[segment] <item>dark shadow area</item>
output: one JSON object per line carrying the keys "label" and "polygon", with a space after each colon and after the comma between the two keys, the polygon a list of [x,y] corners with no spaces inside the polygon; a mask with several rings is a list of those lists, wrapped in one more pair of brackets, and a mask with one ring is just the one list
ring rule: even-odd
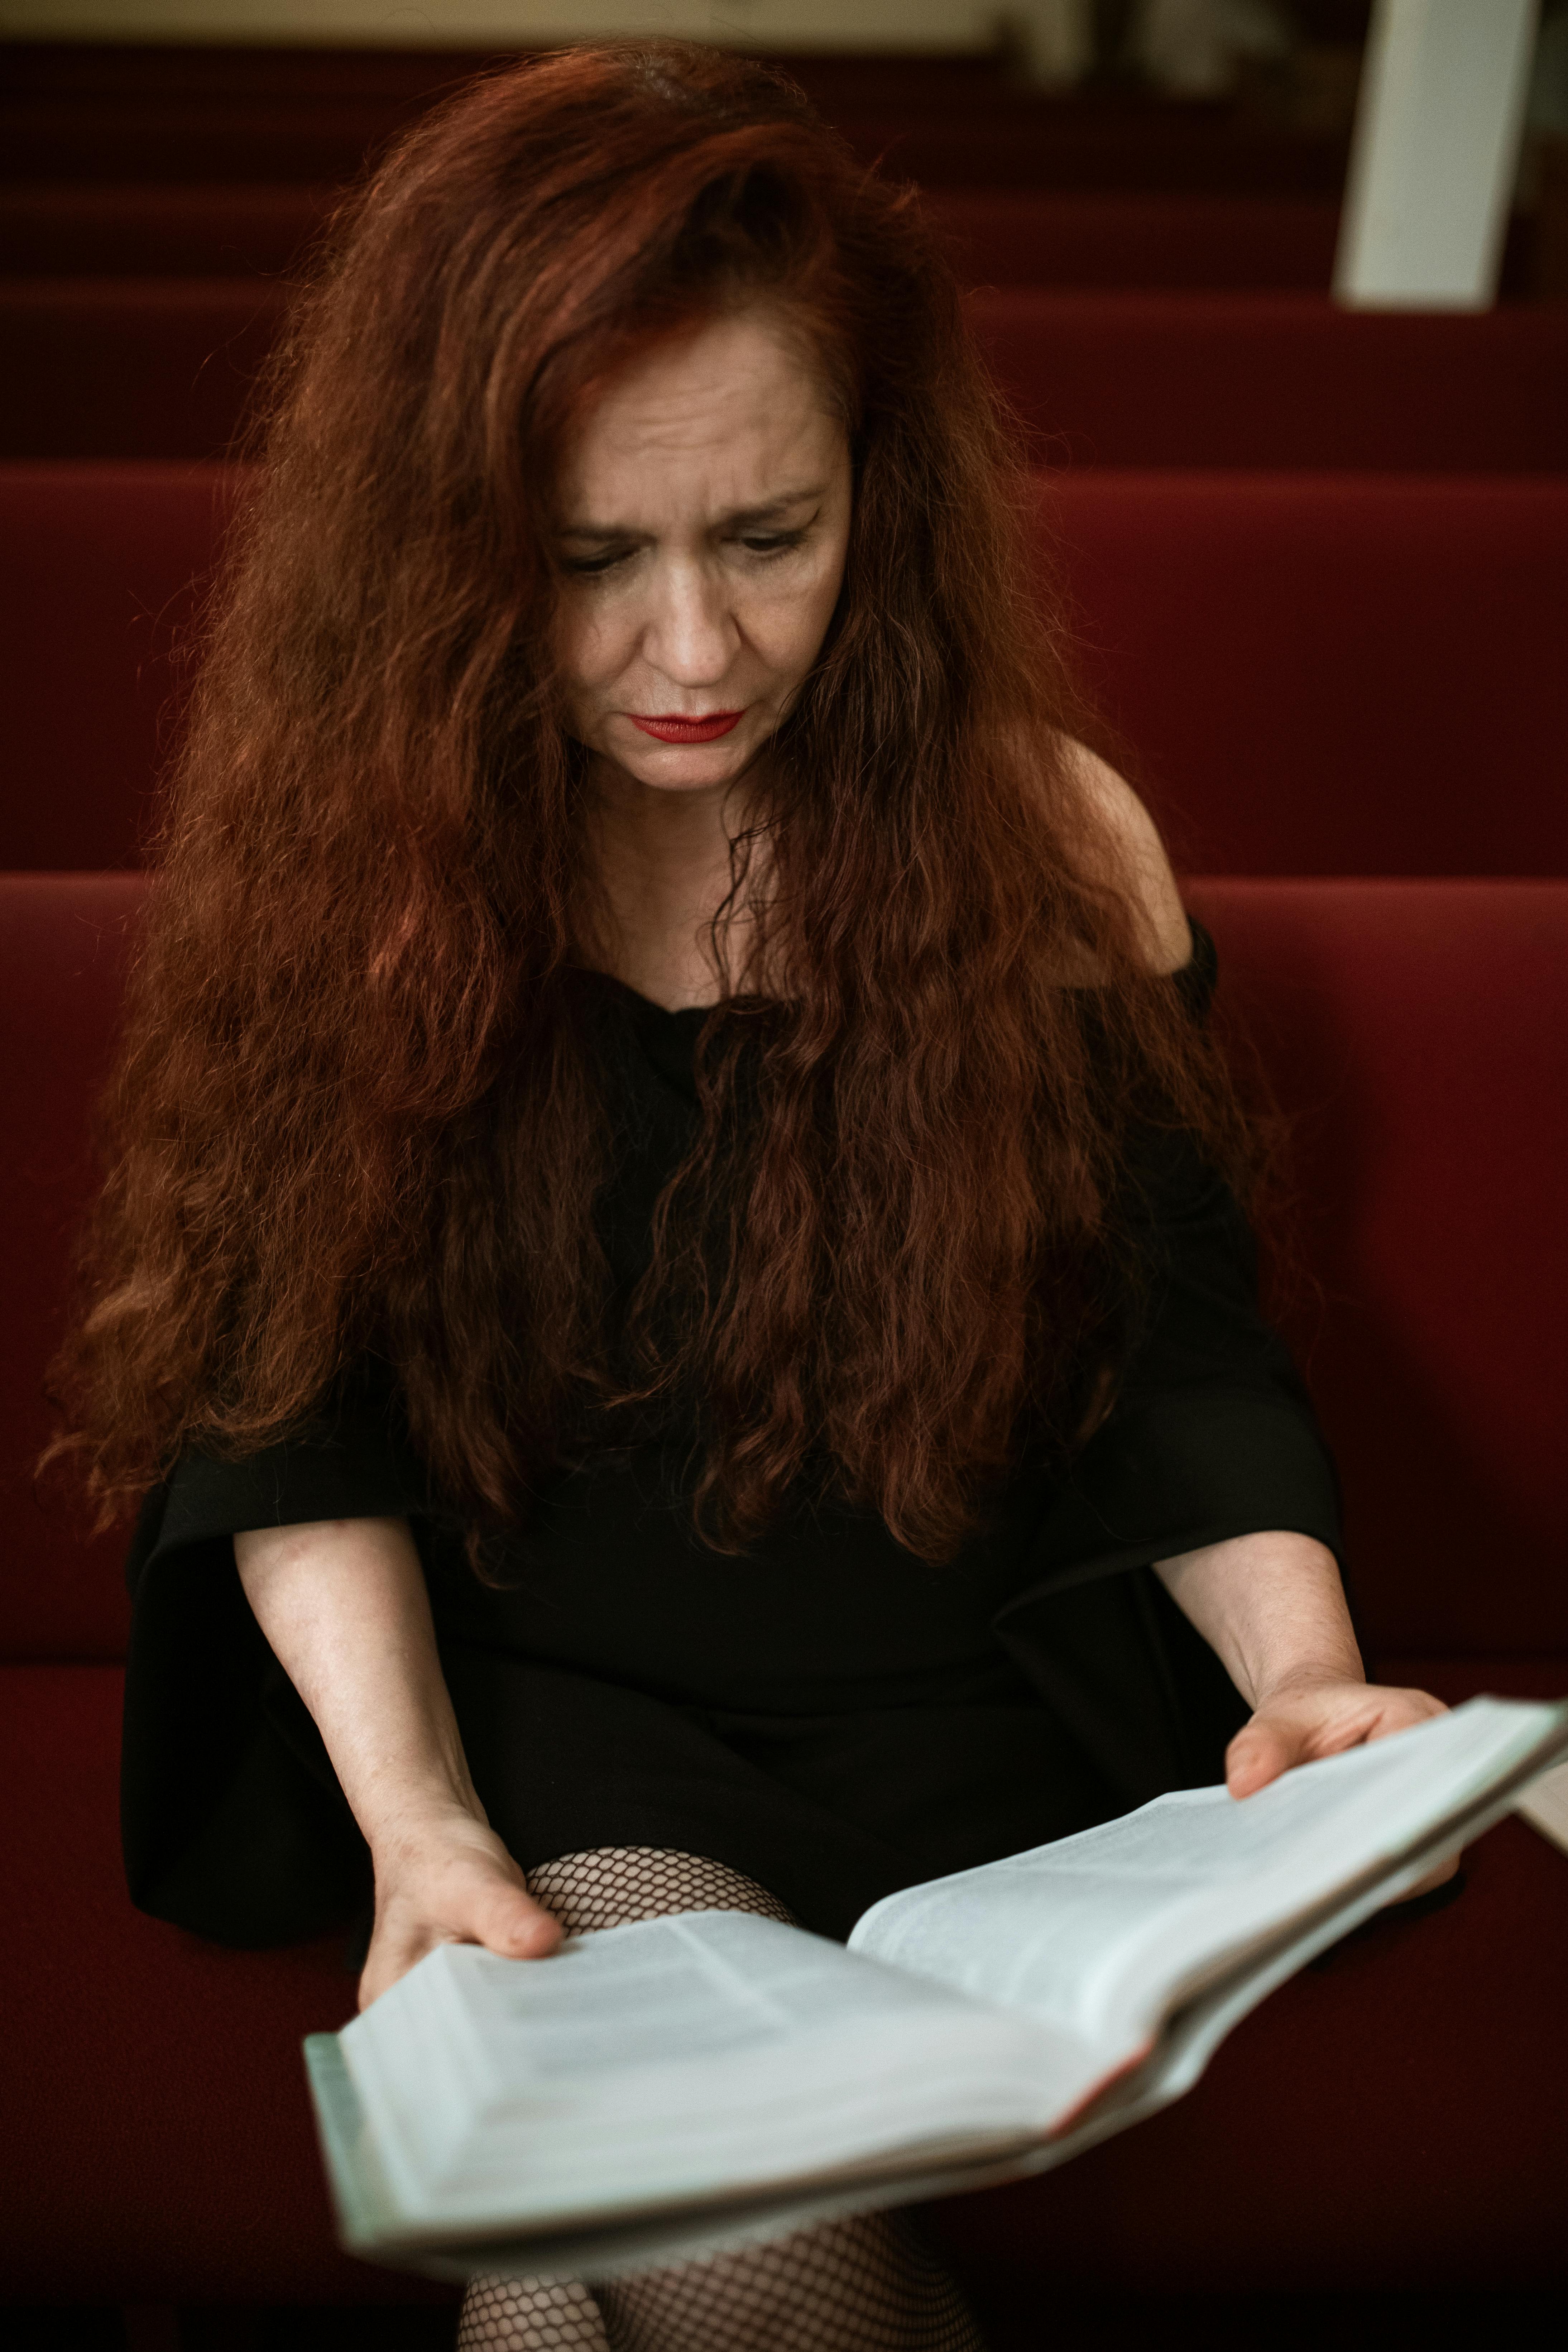
{"label": "dark shadow area", "polygon": [[[1079,2296],[1063,2299],[1043,2295],[1039,2280],[1003,2278],[985,2289],[968,2282],[996,2352],[1064,2352],[1064,2347],[1092,2346],[1095,2352],[1146,2352],[1151,2344],[1200,2347],[1209,2352],[1252,2352],[1263,2342],[1274,2352],[1313,2352],[1328,2342],[1339,2352],[1385,2352],[1388,2347],[1451,2334],[1502,2347],[1551,2337],[1568,2319],[1568,2291],[1491,2291],[1468,2294]],[[196,2306],[189,2307],[66,2305],[0,2308],[9,2352],[447,2352],[455,2338],[456,2311],[381,2306]]]}
{"label": "dark shadow area", "polygon": [[1462,2294],[1120,2297],[1061,2300],[1043,2296],[1037,2280],[1009,2292],[1005,2285],[981,2302],[982,2316],[991,2332],[995,2352],[1062,2352],[1065,2347],[1092,2346],[1095,2352],[1147,2352],[1152,2345],[1199,2347],[1205,2352],[1317,2352],[1331,2344],[1336,2352],[1383,2352],[1419,2341],[1459,2337],[1499,2347],[1521,2345],[1553,2333],[1563,2322],[1564,2300],[1556,2294],[1510,2292]]}

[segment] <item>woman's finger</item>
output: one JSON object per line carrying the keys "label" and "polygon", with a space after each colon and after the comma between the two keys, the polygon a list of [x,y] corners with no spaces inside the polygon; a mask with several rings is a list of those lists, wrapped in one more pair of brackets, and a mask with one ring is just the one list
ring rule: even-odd
{"label": "woman's finger", "polygon": [[475,1906],[474,1938],[487,1948],[507,1957],[524,1958],[542,1958],[558,1948],[563,1937],[560,1923],[526,1892],[501,1885]]}
{"label": "woman's finger", "polygon": [[1226,1786],[1231,1795],[1238,1799],[1250,1795],[1306,1758],[1306,1742],[1276,1717],[1257,1716],[1233,1738],[1226,1750]]}
{"label": "woman's finger", "polygon": [[359,1988],[359,2006],[363,2009],[439,1944],[449,1941],[477,1944],[509,1958],[531,1959],[549,1956],[563,1941],[562,1927],[527,1891],[510,1859],[499,1869],[486,1858],[478,1869],[465,1868],[456,1885],[450,1874],[424,1895],[391,1895],[378,1904],[376,1921]]}

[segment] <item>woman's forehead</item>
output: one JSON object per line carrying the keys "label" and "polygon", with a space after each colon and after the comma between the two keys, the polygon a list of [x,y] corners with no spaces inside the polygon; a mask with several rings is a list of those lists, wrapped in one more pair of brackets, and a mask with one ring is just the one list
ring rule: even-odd
{"label": "woman's forehead", "polygon": [[800,340],[765,311],[722,318],[656,347],[610,385],[589,413],[565,455],[559,493],[563,523],[613,525],[628,521],[627,504],[662,506],[675,494],[685,507],[694,500],[713,511],[757,507],[822,482],[845,436]]}

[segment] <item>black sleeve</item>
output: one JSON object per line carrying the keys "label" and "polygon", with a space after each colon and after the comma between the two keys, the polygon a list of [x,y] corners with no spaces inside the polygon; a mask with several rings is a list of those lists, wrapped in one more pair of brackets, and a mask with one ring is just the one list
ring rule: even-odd
{"label": "black sleeve", "polygon": [[321,1423],[237,1462],[187,1454],[145,1500],[129,1552],[126,1575],[132,1602],[121,1749],[121,1839],[130,1893],[140,1908],[213,1939],[247,1947],[302,1940],[337,1923],[361,1906],[369,1893],[368,1856],[312,1720],[260,1632],[239,1582],[231,1538],[239,1530],[327,1518],[416,1515],[425,1499],[425,1481],[384,1391],[363,1375]]}
{"label": "black sleeve", "polygon": [[1282,1528],[1310,1536],[1342,1555],[1337,1479],[1307,1393],[1284,1342],[1265,1320],[1258,1305],[1256,1244],[1233,1194],[1184,1134],[1168,1133],[1145,1139],[1144,1159],[1152,1165],[1140,1251],[1149,1286],[1140,1332],[1109,1416],[1071,1465],[1039,1542],[1041,1571],[1058,1582],[1096,1577],[1248,1533]]}
{"label": "black sleeve", "polygon": [[[1277,1529],[1307,1534],[1343,1559],[1337,1476],[1307,1393],[1286,1346],[1260,1312],[1255,1239],[1232,1192],[1186,1132],[1151,1126],[1139,1134],[1132,1173],[1131,1244],[1143,1272],[1142,1309],[1111,1411],[1067,1470],[1037,1539],[1028,1588],[997,1619],[997,1635],[1135,1801],[1181,1781],[1215,1778],[1225,1739],[1246,1714],[1222,1669],[1150,1570],[1152,1561],[1242,1535]],[[1205,1013],[1214,976],[1213,946],[1194,925],[1194,961],[1178,980],[1198,1018]]]}

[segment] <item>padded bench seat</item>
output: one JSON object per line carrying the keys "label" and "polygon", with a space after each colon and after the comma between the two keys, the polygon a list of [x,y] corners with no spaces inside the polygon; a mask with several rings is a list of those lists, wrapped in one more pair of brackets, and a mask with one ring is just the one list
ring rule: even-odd
{"label": "padded bench seat", "polygon": [[[0,1959],[0,2093],[12,2125],[0,2155],[0,2296],[117,2301],[300,2303],[434,2293],[344,2259],[333,2247],[297,2046],[304,2032],[345,2021],[353,1994],[335,1943],[267,1954],[223,1952],[132,1912],[121,1882],[116,1824],[118,1709],[124,1617],[117,1544],[88,1549],[35,1497],[26,1470],[46,1426],[37,1384],[60,1317],[67,1237],[86,1187],[86,1103],[103,1065],[140,881],[122,875],[0,877],[0,1038],[18,1149],[0,1164],[0,1221],[14,1303],[0,1379],[8,1536],[0,1568],[0,1871],[16,1922]],[[1205,881],[1190,894],[1220,942],[1223,1004],[1244,1015],[1297,1130],[1301,1249],[1321,1292],[1301,1331],[1327,1426],[1341,1457],[1366,1646],[1383,1673],[1459,1698],[1475,1690],[1554,1696],[1568,1689],[1568,1583],[1560,1444],[1568,1242],[1559,1202],[1568,1144],[1568,883]],[[1426,1918],[1384,1921],[1276,1994],[1226,2043],[1198,2090],[1167,2113],[1043,2179],[943,2204],[937,2224],[991,2304],[1012,2289],[1037,2312],[1041,2287],[1193,2292],[1524,2287],[1561,2281],[1568,2014],[1561,1997],[1568,1861],[1512,1821],[1478,1845],[1460,1899]]]}
{"label": "padded bench seat", "polygon": [[[1041,460],[1138,467],[1321,467],[1522,472],[1568,470],[1568,309],[1539,304],[1474,313],[1349,312],[1312,295],[1058,291],[1026,287],[982,291],[971,296],[973,321],[1002,383],[1037,439]],[[250,383],[283,314],[284,289],[273,283],[229,278],[18,278],[0,281],[0,340],[15,355],[0,382],[0,457],[220,457],[232,446]]]}
{"label": "padded bench seat", "polygon": [[[1322,291],[1330,285],[1340,210],[1333,199],[1062,194],[1053,191],[952,188],[931,191],[925,208],[951,240],[955,264],[965,283],[1149,288],[1289,288]],[[174,184],[43,181],[0,188],[0,274],[22,276],[247,276],[289,268],[342,192],[330,184],[217,182]]]}
{"label": "padded bench seat", "polygon": [[1481,312],[1351,311],[1311,295],[1064,291],[1010,287],[972,296],[971,318],[1002,385],[1034,434],[1042,461],[1120,467],[1375,468],[1389,471],[1561,471],[1568,467],[1568,309],[1522,306]]}
{"label": "padded bench seat", "polygon": [[[0,111],[0,149],[16,178],[109,183],[346,182],[401,129],[487,62],[485,52],[249,47],[127,47],[12,44]],[[897,56],[884,48],[870,56],[829,52],[788,60],[816,107],[868,163],[925,186],[1035,191],[1049,189],[1251,196],[1335,196],[1344,182],[1344,132],[1181,104],[1084,109],[1075,94],[1054,97],[1021,85],[984,55]]]}

